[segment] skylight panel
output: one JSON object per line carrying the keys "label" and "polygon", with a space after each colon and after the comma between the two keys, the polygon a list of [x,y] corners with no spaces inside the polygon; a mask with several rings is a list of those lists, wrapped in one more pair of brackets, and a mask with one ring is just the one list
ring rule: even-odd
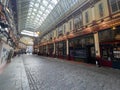
{"label": "skylight panel", "polygon": [[38,7],[39,7],[39,3],[37,3],[33,6]]}
{"label": "skylight panel", "polygon": [[42,11],[45,10],[45,7],[42,6],[40,7]]}
{"label": "skylight panel", "polygon": [[21,32],[21,34],[28,35],[29,36],[38,37],[38,34],[37,33],[33,33],[33,34],[25,32]]}
{"label": "skylight panel", "polygon": [[28,20],[30,17],[27,17]]}
{"label": "skylight panel", "polygon": [[44,12],[40,11],[37,13],[41,14]]}
{"label": "skylight panel", "polygon": [[47,6],[48,2],[49,1],[43,0],[43,5]]}
{"label": "skylight panel", "polygon": [[53,6],[49,5],[48,8],[52,10],[53,8]]}
{"label": "skylight panel", "polygon": [[39,15],[38,13],[36,16],[37,18],[41,16]]}
{"label": "skylight panel", "polygon": [[59,0],[30,0],[29,5],[29,7],[27,15],[27,19],[25,21],[26,24],[25,25],[27,28],[31,28],[35,29],[39,27],[40,27],[40,26],[43,22],[54,7],[57,3]]}
{"label": "skylight panel", "polygon": [[45,12],[46,14],[50,12],[51,11],[47,10]]}
{"label": "skylight panel", "polygon": [[34,16],[35,14],[33,11],[32,15]]}
{"label": "skylight panel", "polygon": [[57,4],[58,0],[51,0],[51,2],[54,2],[52,3]]}
{"label": "skylight panel", "polygon": [[30,8],[33,7],[33,4],[30,4]]}
{"label": "skylight panel", "polygon": [[38,11],[36,10],[38,9],[33,9],[34,12]]}

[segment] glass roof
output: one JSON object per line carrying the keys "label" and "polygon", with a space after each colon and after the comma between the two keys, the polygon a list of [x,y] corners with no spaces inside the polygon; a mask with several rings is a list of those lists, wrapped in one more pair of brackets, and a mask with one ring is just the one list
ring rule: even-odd
{"label": "glass roof", "polygon": [[57,3],[59,1],[57,0],[31,0],[29,4],[29,8],[26,21],[25,27],[29,26],[29,25],[35,28],[38,28],[42,23],[51,11]]}
{"label": "glass roof", "polygon": [[22,30],[21,33],[21,34],[30,36],[34,37],[38,37],[39,33],[26,30]]}
{"label": "glass roof", "polygon": [[78,5],[83,2],[87,1],[89,0],[17,0],[18,12],[18,28],[20,31],[25,30],[34,31],[32,32],[39,31],[40,31],[40,33],[48,30],[52,25],[56,24],[56,22],[60,20],[61,17],[64,17],[66,12],[68,11],[74,6]]}
{"label": "glass roof", "polygon": [[[45,31],[49,30],[50,27],[56,24],[56,22],[60,20],[66,16],[65,14],[72,8],[78,5],[78,6],[82,3],[88,0],[60,0],[58,3],[48,16],[38,29],[39,30]],[[54,23],[51,23],[52,22]]]}
{"label": "glass roof", "polygon": [[46,18],[48,15],[52,10],[58,2],[60,0],[17,0],[18,8],[18,14],[19,30],[20,30],[28,28],[34,29],[34,30],[39,27]]}

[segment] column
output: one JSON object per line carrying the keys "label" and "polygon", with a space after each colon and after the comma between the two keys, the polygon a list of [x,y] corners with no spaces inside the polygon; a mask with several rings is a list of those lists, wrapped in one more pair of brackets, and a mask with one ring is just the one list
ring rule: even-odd
{"label": "column", "polygon": [[66,43],[66,53],[67,57],[66,55],[67,59],[69,59],[69,42],[67,38]]}
{"label": "column", "polygon": [[95,18],[95,11],[94,6],[91,7],[92,13],[92,19],[94,22]]}
{"label": "column", "polygon": [[99,39],[98,32],[97,32],[95,33],[94,34],[94,39],[95,47],[95,51],[97,62],[96,60],[96,65],[100,65],[100,60],[99,62],[100,58],[100,52]]}
{"label": "column", "polygon": [[55,56],[56,48],[55,41],[53,44],[54,49],[53,52],[54,58]]}

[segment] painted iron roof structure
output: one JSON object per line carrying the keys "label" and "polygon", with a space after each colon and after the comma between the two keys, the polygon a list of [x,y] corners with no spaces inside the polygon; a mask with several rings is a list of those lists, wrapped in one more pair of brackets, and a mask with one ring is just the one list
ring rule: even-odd
{"label": "painted iron roof structure", "polygon": [[[25,30],[28,31],[33,34],[34,32],[38,32],[43,33],[45,32],[58,21],[62,18],[61,17],[65,16],[65,13],[71,9],[71,8],[79,3],[81,3],[85,1],[88,1],[86,0],[17,0],[18,22],[18,29],[21,34],[22,30],[25,35]],[[26,35],[28,34],[27,32]]]}

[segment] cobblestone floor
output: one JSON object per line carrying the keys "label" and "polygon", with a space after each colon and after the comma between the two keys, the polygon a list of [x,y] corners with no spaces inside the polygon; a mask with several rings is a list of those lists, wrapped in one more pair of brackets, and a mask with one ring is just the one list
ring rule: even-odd
{"label": "cobblestone floor", "polygon": [[11,63],[9,64],[5,70],[0,76],[0,90],[120,90],[120,70],[109,68],[102,68],[104,67],[99,68],[95,66],[84,64],[77,63],[61,60],[60,59],[43,57],[31,55],[24,55],[16,59]]}

